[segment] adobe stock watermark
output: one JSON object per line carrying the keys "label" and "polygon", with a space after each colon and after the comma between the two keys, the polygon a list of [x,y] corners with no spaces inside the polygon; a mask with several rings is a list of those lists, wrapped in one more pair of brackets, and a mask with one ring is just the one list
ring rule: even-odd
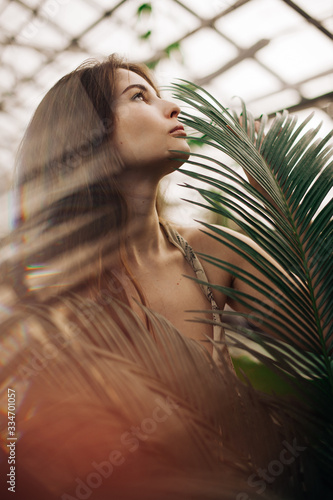
{"label": "adobe stock watermark", "polygon": [[[93,156],[99,154],[98,148],[104,143],[106,138],[112,134],[114,130],[114,123],[110,118],[101,119],[101,126],[98,128],[94,128],[88,131],[83,131],[83,135],[85,136],[85,141],[80,144],[80,145],[64,151],[61,157],[51,160],[49,164],[49,169],[61,171],[65,173],[75,169],[81,166],[83,160]],[[120,163],[113,170],[113,174],[119,173],[121,169]]]}
{"label": "adobe stock watermark", "polygon": [[[151,416],[142,420],[139,426],[132,426],[120,436],[120,444],[124,447],[131,453],[135,453],[139,449],[141,442],[148,440],[150,435],[154,434],[158,430],[158,426],[163,423],[178,409],[179,405],[168,396],[164,399],[156,397],[155,401],[156,405],[153,410]],[[122,452],[117,449],[113,449],[103,461],[99,462],[93,461],[91,464],[92,470],[84,479],[77,477],[75,480],[76,484],[74,496],[67,493],[61,495],[61,500],[88,500],[94,491],[102,485],[104,481],[110,477],[116,468],[121,466],[126,462],[126,458]]]}
{"label": "adobe stock watermark", "polygon": [[[251,487],[256,489],[256,493],[261,494],[265,492],[268,484],[271,484],[282,474],[286,467],[293,463],[307,447],[299,445],[296,438],[294,438],[292,444],[285,440],[282,443],[284,447],[280,452],[278,459],[270,461],[266,469],[258,468],[256,472],[250,475],[247,480],[247,484]],[[251,498],[246,492],[241,492],[236,495],[236,500],[250,500]]]}
{"label": "adobe stock watermark", "polygon": [[40,7],[40,14],[43,16],[38,18],[36,17],[25,27],[21,34],[24,38],[30,40],[36,36],[40,29],[46,25],[48,21],[57,15],[61,7],[68,4],[70,0],[48,0]]}

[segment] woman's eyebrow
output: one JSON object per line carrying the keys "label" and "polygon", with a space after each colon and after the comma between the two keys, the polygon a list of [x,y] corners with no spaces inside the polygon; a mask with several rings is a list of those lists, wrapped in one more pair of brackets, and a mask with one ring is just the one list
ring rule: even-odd
{"label": "woman's eyebrow", "polygon": [[[129,90],[133,88],[138,88],[145,92],[149,93],[149,89],[144,85],[140,84],[132,84],[125,88],[121,94],[122,95],[128,91]],[[158,91],[156,91],[156,95],[159,99],[161,97]]]}
{"label": "woman's eyebrow", "polygon": [[121,94],[122,95],[128,91],[129,90],[133,88],[138,88],[146,92],[148,92],[148,91],[147,87],[141,84],[132,84],[125,88]]}

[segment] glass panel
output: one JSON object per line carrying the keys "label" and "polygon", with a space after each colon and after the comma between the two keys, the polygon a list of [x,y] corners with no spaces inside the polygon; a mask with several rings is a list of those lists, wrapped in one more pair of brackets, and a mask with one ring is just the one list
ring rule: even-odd
{"label": "glass panel", "polygon": [[238,52],[236,48],[231,44],[223,39],[217,32],[209,28],[204,28],[182,42],[182,52],[184,55],[184,61],[186,65],[196,77],[212,73],[220,68],[227,62],[237,56]]}
{"label": "glass panel", "polygon": [[1,31],[5,31],[7,33],[13,34],[17,32],[25,22],[29,19],[31,15],[30,10],[23,7],[17,3],[12,1],[7,6],[1,13],[0,21]]}

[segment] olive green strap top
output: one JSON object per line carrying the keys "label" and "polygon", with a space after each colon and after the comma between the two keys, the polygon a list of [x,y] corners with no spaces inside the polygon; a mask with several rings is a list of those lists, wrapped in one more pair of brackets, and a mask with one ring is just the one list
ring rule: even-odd
{"label": "olive green strap top", "polygon": [[[198,279],[204,282],[208,282],[207,276],[200,261],[189,244],[170,224],[165,221],[159,221],[163,228],[169,241],[182,252],[186,260],[194,271]],[[218,322],[222,321],[220,315],[216,312],[219,308],[213,296],[211,288],[207,285],[199,284],[202,291],[211,305],[213,320]],[[223,328],[217,324],[213,326],[213,339],[217,342],[224,342],[225,336]],[[225,355],[226,360],[232,365],[227,346],[224,344],[220,344],[222,351]],[[219,359],[218,352],[214,346],[213,353],[213,359],[218,362]]]}

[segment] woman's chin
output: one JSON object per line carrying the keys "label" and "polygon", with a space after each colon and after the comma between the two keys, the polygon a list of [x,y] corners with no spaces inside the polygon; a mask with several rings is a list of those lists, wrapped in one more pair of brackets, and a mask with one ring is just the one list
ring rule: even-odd
{"label": "woman's chin", "polygon": [[170,150],[170,156],[172,160],[177,159],[184,161],[188,160],[191,154],[191,152],[190,148],[186,142],[182,147],[176,150]]}
{"label": "woman's chin", "polygon": [[191,152],[190,151],[186,151],[180,152],[182,151],[176,152],[178,153],[172,152],[172,153],[170,164],[173,171],[179,169],[189,158],[191,154]]}

